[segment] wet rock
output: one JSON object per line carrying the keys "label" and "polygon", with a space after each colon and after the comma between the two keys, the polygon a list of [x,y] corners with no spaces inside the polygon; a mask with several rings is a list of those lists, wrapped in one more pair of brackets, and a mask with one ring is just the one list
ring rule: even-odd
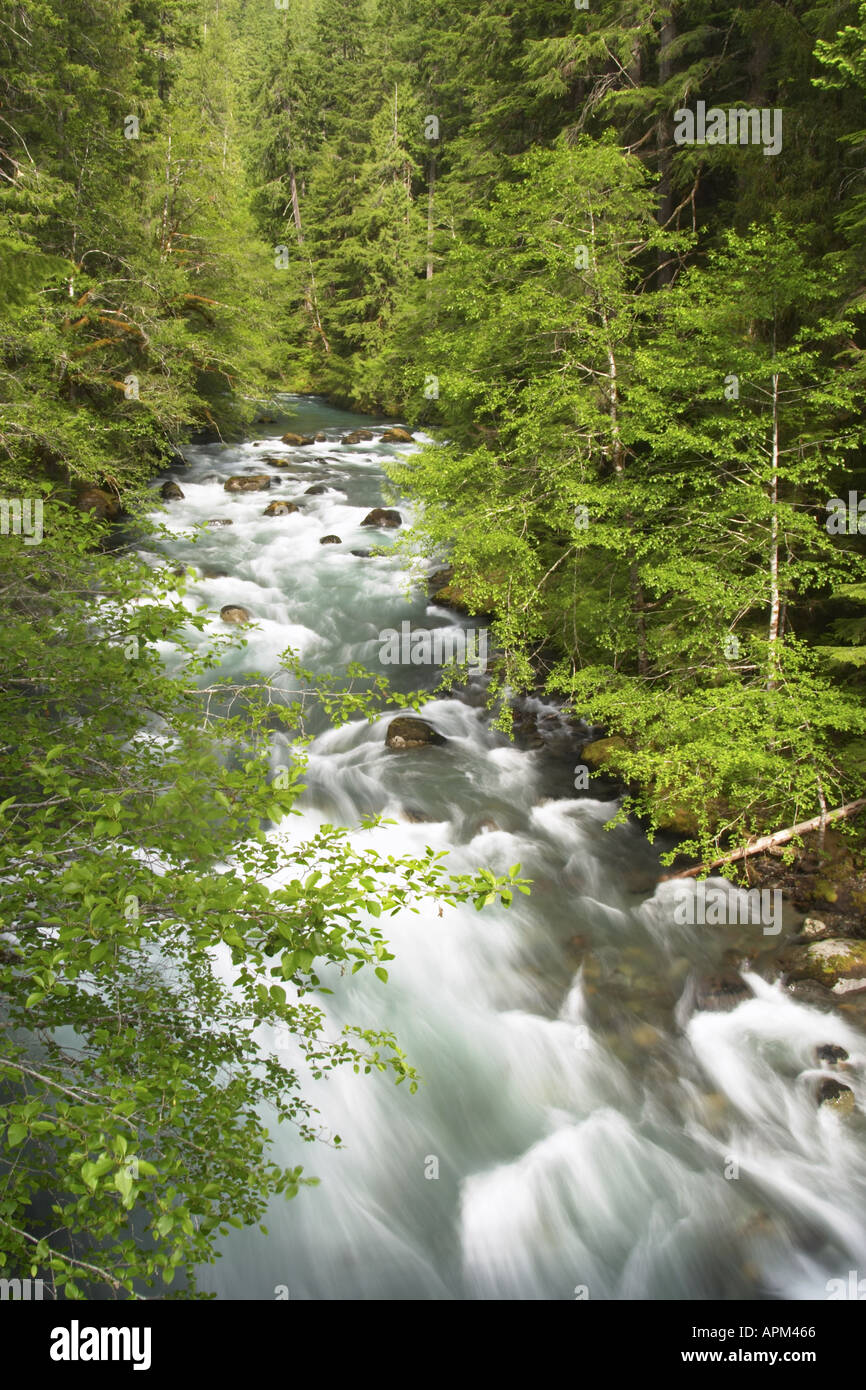
{"label": "wet rock", "polygon": [[319,545],[337,544],[340,545],[342,542],[340,537],[332,534],[319,538]]}
{"label": "wet rock", "polygon": [[311,445],[315,442],[314,436],[304,436],[289,432],[283,435],[281,439],[282,443],[295,447],[301,447]]}
{"label": "wet rock", "polygon": [[866,988],[866,941],[830,938],[814,941],[804,946],[796,946],[781,955],[780,964],[785,973],[791,981],[812,980],[832,990],[835,995]]}
{"label": "wet rock", "polygon": [[314,436],[315,442],[326,442],[327,437],[324,432],[319,432]]}
{"label": "wet rock", "polygon": [[695,991],[696,1006],[699,1010],[715,1012],[729,1011],[753,996],[751,990],[736,970],[732,968],[718,971],[703,977],[697,981]]}
{"label": "wet rock", "polygon": [[807,917],[801,925],[800,931],[803,936],[807,938],[814,939],[827,936],[830,930],[827,926],[821,919],[813,917]]}
{"label": "wet rock", "polygon": [[401,816],[403,820],[412,823],[431,823],[434,818],[414,808],[405,807],[401,809]]}
{"label": "wet rock", "polygon": [[224,490],[228,492],[246,492],[262,490],[268,490],[271,485],[271,476],[264,474],[251,474],[247,475],[236,475],[229,478],[224,485]]}
{"label": "wet rock", "polygon": [[117,499],[102,489],[95,487],[87,487],[76,497],[76,506],[79,510],[88,512],[100,519],[115,519],[119,514],[121,509]]}
{"label": "wet rock", "polygon": [[816,1057],[819,1062],[826,1062],[832,1065],[838,1062],[848,1061],[849,1056],[848,1052],[841,1046],[832,1044],[824,1044],[816,1047]]}
{"label": "wet rock", "polygon": [[402,525],[402,517],[399,511],[378,507],[371,510],[361,523],[361,527],[396,528]]}
{"label": "wet rock", "polygon": [[261,462],[275,468],[285,467],[288,461],[286,459],[271,455],[261,456]]}
{"label": "wet rock", "polygon": [[816,1098],[819,1106],[828,1105],[837,1113],[841,1115],[848,1115],[852,1113],[855,1107],[855,1097],[851,1088],[834,1078],[825,1078],[819,1082],[816,1091]]}
{"label": "wet rock", "polygon": [[371,431],[364,429],[360,429],[346,434],[341,442],[344,444],[353,444],[372,440],[374,436]]}
{"label": "wet rock", "polygon": [[235,604],[227,604],[222,607],[220,611],[220,617],[224,622],[232,624],[242,624],[251,621],[251,615],[248,609],[241,605]]}
{"label": "wet rock", "polygon": [[371,552],[368,550],[364,550],[354,549],[349,552],[354,556],[364,558],[368,558],[371,556]]}
{"label": "wet rock", "polygon": [[296,503],[275,500],[268,504],[262,514],[266,516],[278,516],[287,515],[298,512],[300,509]]}
{"label": "wet rock", "polygon": [[165,482],[160,489],[160,496],[165,500],[183,500],[185,496],[177,483],[170,480]]}
{"label": "wet rock", "polygon": [[414,749],[426,746],[444,744],[447,740],[423,719],[412,716],[401,716],[391,721],[387,729],[385,742],[388,748],[397,750]]}
{"label": "wet rock", "polygon": [[226,527],[234,524],[231,519],[215,518],[207,520],[203,523],[204,526],[214,528]]}
{"label": "wet rock", "polygon": [[381,442],[386,443],[409,443],[413,442],[413,437],[411,433],[402,427],[392,427],[384,432],[381,437]]}
{"label": "wet rock", "polygon": [[583,745],[580,754],[580,759],[591,768],[596,769],[606,765],[617,751],[626,749],[628,745],[624,739],[618,736],[612,736],[589,742]]}
{"label": "wet rock", "polygon": [[313,496],[325,494],[329,489],[327,484],[323,483],[316,483],[305,490],[305,495],[311,495]]}

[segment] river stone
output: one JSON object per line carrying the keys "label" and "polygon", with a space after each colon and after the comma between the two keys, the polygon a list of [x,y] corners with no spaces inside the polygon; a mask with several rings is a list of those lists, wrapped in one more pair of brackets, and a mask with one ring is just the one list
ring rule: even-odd
{"label": "river stone", "polygon": [[403,820],[410,823],[428,823],[432,822],[433,818],[425,813],[413,808],[405,807],[401,809],[401,815]]}
{"label": "river stone", "polygon": [[851,1088],[834,1078],[824,1078],[818,1084],[816,1096],[819,1105],[829,1105],[837,1114],[848,1115],[852,1113],[855,1107],[855,1097]]}
{"label": "river stone", "polygon": [[385,742],[388,748],[399,750],[420,748],[426,746],[444,744],[447,740],[423,719],[412,716],[401,716],[391,721],[387,729]]}
{"label": "river stone", "polygon": [[342,544],[341,538],[332,534],[330,534],[320,538],[319,545],[338,544]]}
{"label": "river stone", "polygon": [[314,436],[315,442],[326,442],[327,437],[324,432],[319,432]]}
{"label": "river stone", "polygon": [[94,487],[84,488],[76,499],[76,507],[82,511],[87,511],[100,519],[114,519],[119,515],[120,507],[118,500],[102,489]]}
{"label": "river stone", "polygon": [[322,495],[328,491],[328,485],[324,483],[316,483],[305,490],[305,495]]}
{"label": "river stone", "polygon": [[370,511],[361,523],[362,527],[396,528],[402,525],[402,516],[397,510],[378,507]]}
{"label": "river stone", "polygon": [[392,427],[382,434],[380,442],[387,443],[409,443],[413,442],[413,437],[411,433],[402,427]]}
{"label": "river stone", "polygon": [[832,1065],[838,1062],[847,1061],[849,1057],[848,1053],[842,1046],[831,1044],[824,1044],[816,1047],[816,1057],[819,1062],[826,1062]]}
{"label": "river stone", "polygon": [[183,500],[185,496],[177,483],[170,480],[164,482],[160,490],[160,496],[166,500]]}
{"label": "river stone", "polygon": [[696,1006],[699,1010],[711,1012],[729,1011],[751,997],[753,994],[737,970],[730,968],[707,975],[698,980],[695,993]]}
{"label": "river stone", "polygon": [[234,524],[231,519],[215,518],[204,521],[203,525],[209,527],[217,528],[230,526]]}
{"label": "river stone", "polygon": [[275,468],[286,467],[287,459],[271,455],[265,455],[260,458],[261,462]]}
{"label": "river stone", "polygon": [[824,922],[820,919],[812,917],[806,917],[802,923],[800,930],[802,935],[811,939],[815,939],[827,935],[830,930]]}
{"label": "river stone", "polygon": [[251,618],[250,611],[243,606],[236,604],[227,604],[222,607],[220,611],[220,617],[224,622],[232,624],[241,624],[249,622]]}
{"label": "river stone", "polygon": [[596,769],[605,765],[617,750],[626,749],[627,745],[624,739],[618,736],[612,736],[589,742],[583,745],[580,755],[581,760],[591,768]]}
{"label": "river stone", "polygon": [[846,993],[866,988],[866,941],[830,938],[811,942],[805,946],[796,946],[782,956],[780,963],[788,978],[794,981],[806,979],[817,981],[837,994]]}
{"label": "river stone", "polygon": [[364,429],[360,429],[346,434],[341,442],[344,444],[353,444],[365,441],[371,441],[374,437],[371,431]]}
{"label": "river stone", "polygon": [[224,485],[224,489],[228,492],[244,492],[262,490],[268,490],[271,485],[271,476],[263,474],[252,474],[248,475],[236,475],[229,478]]}
{"label": "river stone", "polygon": [[371,556],[371,552],[368,550],[362,550],[354,549],[349,552],[354,556],[364,558],[368,558]]}
{"label": "river stone", "polygon": [[262,513],[267,516],[279,516],[299,512],[300,509],[296,503],[276,500],[269,503]]}
{"label": "river stone", "polygon": [[289,432],[283,435],[281,440],[284,444],[296,447],[301,447],[311,445],[315,442],[314,436],[304,436]]}

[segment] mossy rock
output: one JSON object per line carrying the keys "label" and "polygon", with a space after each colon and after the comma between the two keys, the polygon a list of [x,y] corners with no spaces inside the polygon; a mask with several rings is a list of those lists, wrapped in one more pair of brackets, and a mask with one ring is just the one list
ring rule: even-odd
{"label": "mossy rock", "polygon": [[594,770],[607,766],[611,761],[615,761],[615,754],[621,751],[628,751],[629,746],[626,740],[620,736],[614,735],[609,737],[595,740],[583,745],[580,755],[581,761]]}
{"label": "mossy rock", "polygon": [[852,939],[832,938],[813,941],[807,945],[796,947],[782,957],[781,965],[790,980],[813,980],[838,993],[846,993],[850,990],[861,987],[866,988],[866,942]]}

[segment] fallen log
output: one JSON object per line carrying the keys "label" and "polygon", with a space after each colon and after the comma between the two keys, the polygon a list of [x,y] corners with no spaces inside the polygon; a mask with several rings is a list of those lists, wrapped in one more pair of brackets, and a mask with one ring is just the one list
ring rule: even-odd
{"label": "fallen log", "polygon": [[866,805],[866,798],[862,798],[828,812],[823,812],[817,816],[793,826],[753,840],[741,847],[708,863],[704,863],[692,868],[663,876],[662,881],[694,877],[728,863],[734,862],[764,851],[776,845],[784,844],[796,836],[818,830],[824,825],[850,817]]}

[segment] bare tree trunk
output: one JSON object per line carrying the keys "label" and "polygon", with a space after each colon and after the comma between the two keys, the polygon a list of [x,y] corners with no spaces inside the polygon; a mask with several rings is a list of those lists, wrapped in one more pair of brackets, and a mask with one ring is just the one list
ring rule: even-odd
{"label": "bare tree trunk", "polygon": [[[666,111],[660,115],[656,128],[656,140],[658,163],[660,177],[658,189],[659,197],[658,220],[660,226],[665,227],[675,212],[671,181],[671,171],[673,131],[670,114]],[[669,51],[677,35],[675,19],[670,15],[663,21],[660,38],[659,63],[659,84],[664,85],[670,78],[672,70]],[[672,262],[667,262],[665,252],[660,248],[658,252],[657,281],[659,286],[669,283],[673,276],[674,266]]]}
{"label": "bare tree trunk", "polygon": [[767,690],[772,689],[777,684],[781,605],[779,583],[779,515],[778,511],[779,489],[779,376],[774,372],[773,379],[772,472],[770,489],[771,513],[770,587],[769,656],[769,667]]}
{"label": "bare tree trunk", "polygon": [[428,210],[427,233],[427,255],[426,278],[429,282],[433,277],[433,246],[434,224],[434,198],[436,171],[436,159],[435,150],[431,150],[428,180]]}

